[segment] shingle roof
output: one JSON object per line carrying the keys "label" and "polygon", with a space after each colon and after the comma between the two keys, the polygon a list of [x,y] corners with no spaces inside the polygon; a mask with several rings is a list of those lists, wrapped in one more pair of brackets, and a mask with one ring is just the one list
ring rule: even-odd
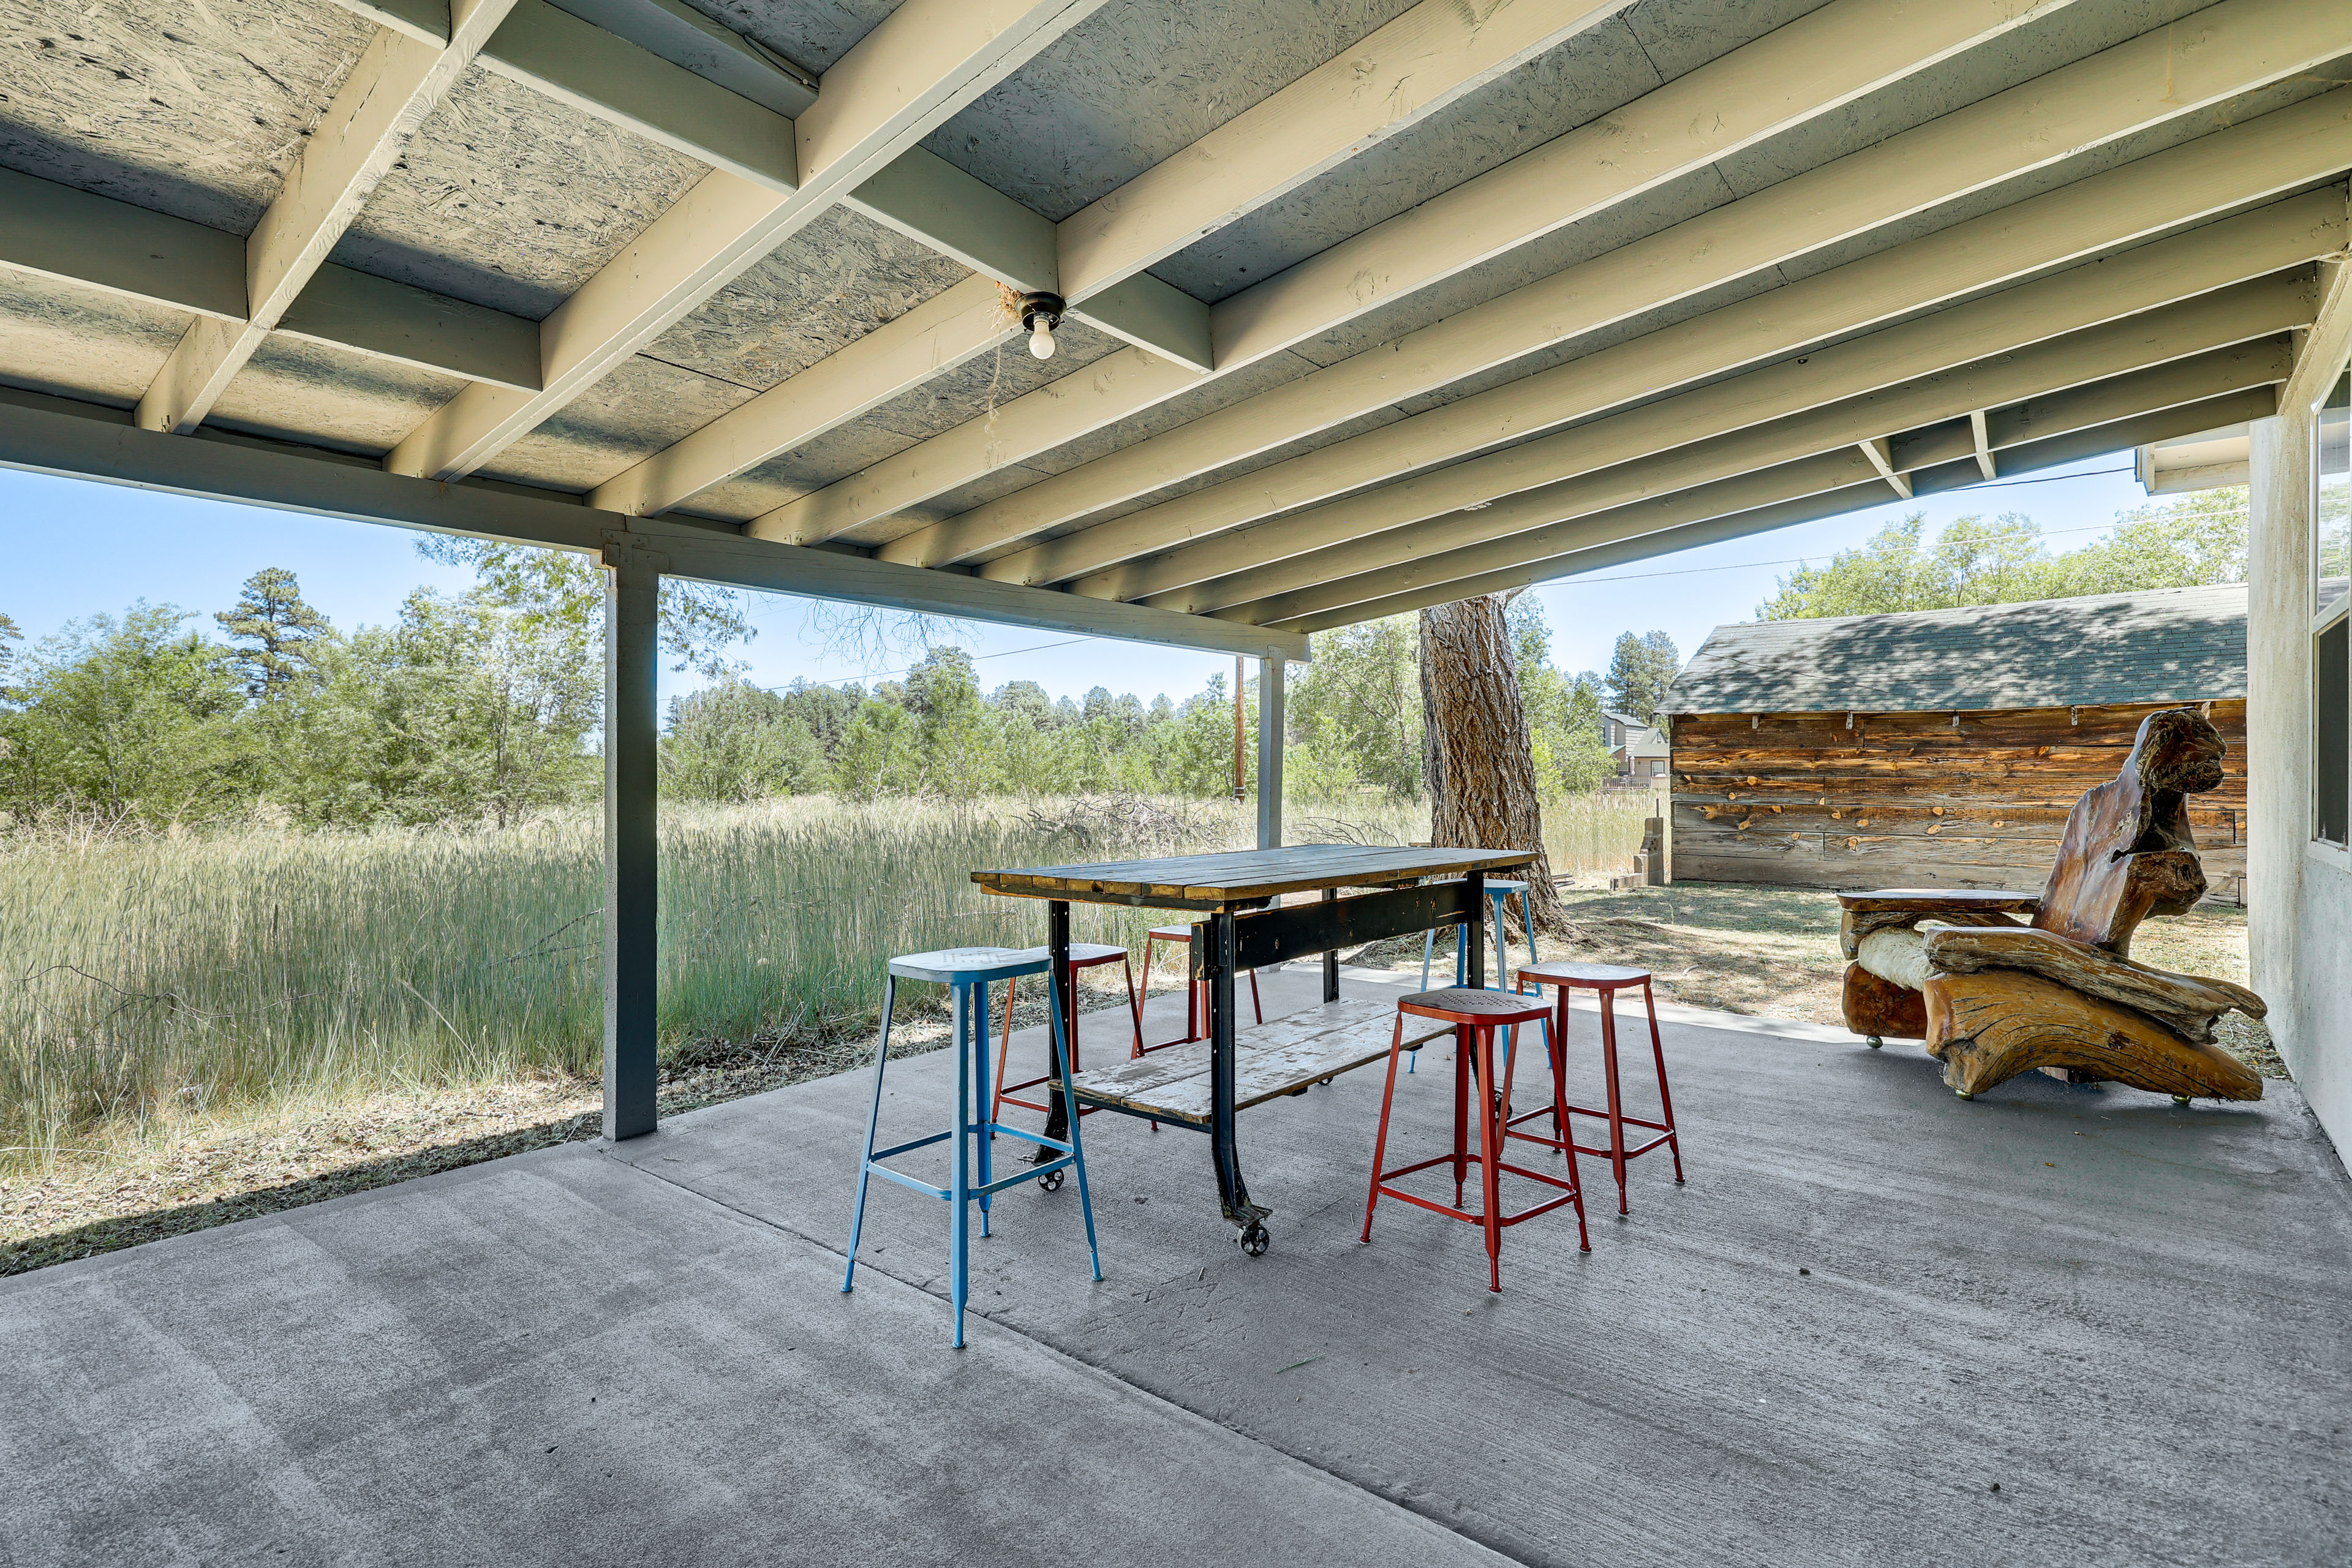
{"label": "shingle roof", "polygon": [[1668,712],[1890,711],[2009,709],[2242,698],[2246,691],[2246,587],[2232,584],[1878,616],[1737,624],[1717,626],[1676,679],[1663,706]]}

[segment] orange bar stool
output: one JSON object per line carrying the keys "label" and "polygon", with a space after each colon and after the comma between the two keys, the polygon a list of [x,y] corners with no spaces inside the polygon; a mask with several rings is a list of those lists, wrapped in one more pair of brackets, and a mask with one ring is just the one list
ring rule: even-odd
{"label": "orange bar stool", "polygon": [[[1638,967],[1556,961],[1521,967],[1517,975],[1522,985],[1556,987],[1557,1004],[1549,1040],[1558,1105],[1514,1118],[1505,1136],[1532,1140],[1567,1152],[1572,1161],[1576,1152],[1609,1157],[1620,1194],[1620,1215],[1627,1214],[1626,1173],[1628,1162],[1664,1144],[1673,1155],[1675,1183],[1685,1181],[1649,971]],[[1639,985],[1648,1017],[1663,1121],[1650,1121],[1624,1114],[1622,1102],[1613,1003],[1616,993]],[[1570,992],[1584,988],[1597,993],[1607,1100],[1606,1110],[1568,1106],[1557,1089],[1564,1076]],[[1611,1140],[1605,1148],[1574,1143],[1572,1116],[1607,1120]],[[1517,1124],[1549,1114],[1553,1118],[1553,1136],[1517,1131]],[[1629,1126],[1654,1131],[1659,1135],[1629,1149],[1624,1130]]]}
{"label": "orange bar stool", "polygon": [[[1068,944],[1071,981],[1065,1001],[1064,1037],[1069,1043],[1071,1073],[1082,1071],[1078,1058],[1077,973],[1083,970],[1117,962],[1124,965],[1134,1037],[1133,1056],[1141,1056],[1140,1005],[1134,972],[1126,948],[1118,945],[1074,942]],[[1055,1081],[1051,1073],[1009,1086],[1004,1082],[1013,1026],[1016,979],[1007,982],[1004,1021],[996,1069],[996,1088],[991,1109],[991,1121],[999,1120],[1005,1104],[1050,1114],[1048,1103],[1015,1098],[1020,1091]],[[1080,1107],[1080,1115],[1092,1114],[1097,1107]]]}
{"label": "orange bar stool", "polygon": [[[1576,1205],[1580,1249],[1590,1252],[1574,1152],[1570,1146],[1568,1180],[1507,1163],[1503,1159],[1510,1114],[1511,1053],[1506,1053],[1498,1086],[1494,1039],[1496,1029],[1549,1023],[1549,1006],[1540,996],[1457,987],[1412,994],[1401,999],[1390,1058],[1362,1239],[1369,1244],[1377,1200],[1383,1194],[1483,1227],[1490,1266],[1490,1290],[1498,1291],[1501,1230],[1566,1205]],[[1391,1169],[1383,1166],[1391,1109],[1403,1048],[1404,1019],[1410,1016],[1453,1024],[1456,1035],[1453,1152]],[[1452,1165],[1456,1196],[1452,1205],[1415,1194],[1391,1184],[1414,1173],[1446,1164]],[[1502,1213],[1498,1180],[1504,1172],[1559,1190],[1559,1194],[1513,1214]],[[1476,1212],[1464,1207],[1468,1169],[1474,1163],[1479,1168],[1483,1203]],[[1468,1149],[1468,1124],[1474,1101],[1477,1110],[1478,1148]],[[1552,1111],[1566,1114],[1555,1075]]]}
{"label": "orange bar stool", "polygon": [[[1143,1046],[1139,1026],[1136,1057],[1171,1046],[1191,1043],[1202,1037],[1199,1018],[1205,1010],[1202,1001],[1206,983],[1195,981],[1188,989],[1186,1033],[1181,1038],[1151,1046]],[[1152,928],[1148,931],[1143,957],[1143,992],[1147,996],[1154,947],[1160,943],[1180,944],[1189,948],[1192,939],[1192,928],[1187,924]],[[1255,970],[1247,971],[1255,1021],[1262,1026],[1265,1021]]]}

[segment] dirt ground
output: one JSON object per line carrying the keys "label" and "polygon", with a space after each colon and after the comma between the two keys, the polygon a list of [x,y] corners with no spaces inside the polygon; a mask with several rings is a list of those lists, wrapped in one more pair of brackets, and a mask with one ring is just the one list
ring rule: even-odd
{"label": "dirt ground", "polygon": [[[49,1172],[0,1176],[0,1276],[597,1134],[602,1101],[594,1080],[551,1077],[428,1089],[279,1107],[268,1113],[148,1130],[60,1160]],[[1686,883],[1625,892],[1564,890],[1580,957],[1640,964],[1654,972],[1659,998],[1697,1007],[1839,1024],[1835,899],[1827,893]],[[697,1041],[665,1061],[657,1102],[664,1117],[838,1071],[872,1059],[875,1021],[858,1028],[801,1038]],[[2247,977],[2243,911],[2216,908],[2143,927],[2132,954],[2154,966],[2242,982]],[[893,1037],[894,1055],[942,1047],[950,1030],[944,1009],[927,1002],[903,1006]],[[2286,1076],[2263,1026],[2231,1014],[2222,1021],[2222,1044],[2268,1076]],[[1349,963],[1418,971],[1423,942],[1407,937],[1349,955]],[[1115,971],[1083,974],[1088,1008],[1125,1005],[1123,984]],[[1044,1022],[1042,1001],[1024,995],[1015,1026]],[[1545,939],[1543,956],[1565,956]]]}

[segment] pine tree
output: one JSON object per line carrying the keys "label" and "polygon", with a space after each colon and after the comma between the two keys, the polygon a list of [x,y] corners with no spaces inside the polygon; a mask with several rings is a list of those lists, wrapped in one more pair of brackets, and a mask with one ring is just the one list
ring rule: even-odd
{"label": "pine tree", "polygon": [[231,660],[252,699],[263,701],[284,694],[299,679],[314,671],[317,643],[332,634],[329,621],[302,599],[295,574],[273,566],[256,573],[245,582],[238,604],[231,611],[216,613],[215,618],[236,645]]}

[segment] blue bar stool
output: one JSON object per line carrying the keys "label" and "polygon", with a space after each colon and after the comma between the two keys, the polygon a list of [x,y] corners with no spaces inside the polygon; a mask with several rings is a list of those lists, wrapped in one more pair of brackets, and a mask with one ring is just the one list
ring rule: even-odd
{"label": "blue bar stool", "polygon": [[[1484,886],[1492,908],[1492,926],[1496,948],[1496,980],[1510,974],[1505,901],[1510,895],[1527,893],[1527,882],[1489,879]],[[1466,984],[1467,927],[1456,926],[1456,973],[1454,985],[1458,988]],[[1529,900],[1522,897],[1523,930],[1531,963],[1538,962]],[[1433,929],[1425,933],[1422,991],[1429,991],[1435,932]],[[1505,1062],[1516,1045],[1516,1025],[1506,1028]],[[1518,993],[1518,986],[1490,983],[1486,989]],[[1417,1072],[1418,1052],[1410,1056],[1407,1074]]]}
{"label": "blue bar stool", "polygon": [[[1080,1142],[1081,1117],[1071,1118],[1066,1142],[995,1122],[988,1110],[988,984],[1049,972],[1051,959],[1045,949],[961,948],[897,957],[888,963],[882,1027],[843,1291],[851,1291],[870,1177],[877,1175],[950,1204],[951,1299],[955,1315],[954,1347],[962,1348],[969,1285],[970,1205],[979,1202],[982,1237],[987,1237],[992,1196],[1033,1177],[1046,1192],[1060,1188],[1065,1166],[1076,1169],[1095,1280],[1102,1278]],[[877,1151],[875,1147],[896,986],[900,978],[950,985],[957,1055],[957,1106],[954,1128]],[[887,1167],[884,1160],[953,1139],[951,1185],[943,1188]],[[1006,1135],[1060,1152],[1060,1157],[1024,1167],[1017,1174],[992,1180],[991,1136]],[[1058,980],[1048,974],[1049,1011],[1055,1069],[1066,1099],[1072,1096],[1068,1051],[1064,1037]],[[977,1148],[977,1183],[971,1167]]]}

